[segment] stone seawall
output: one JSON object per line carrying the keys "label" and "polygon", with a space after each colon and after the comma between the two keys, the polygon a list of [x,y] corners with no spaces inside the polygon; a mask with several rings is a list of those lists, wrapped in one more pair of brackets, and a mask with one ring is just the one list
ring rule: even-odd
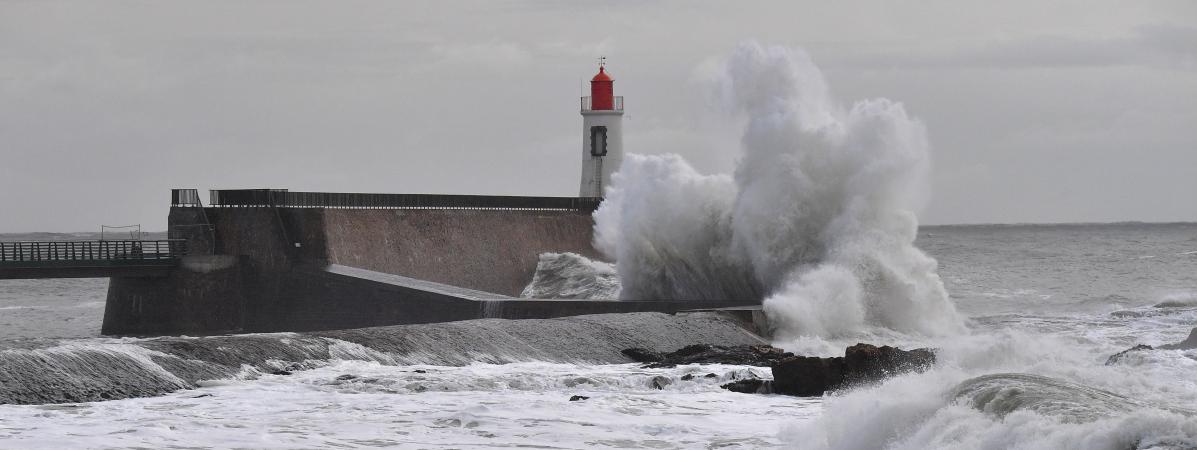
{"label": "stone seawall", "polygon": [[531,279],[540,253],[569,251],[593,258],[600,257],[592,246],[593,222],[590,214],[566,211],[425,210],[351,210],[329,209],[323,213],[328,260],[332,263],[401,275],[510,296],[518,296]]}
{"label": "stone seawall", "polygon": [[209,334],[242,331],[248,303],[245,279],[247,266],[245,258],[223,255],[198,255],[187,257],[169,276],[159,278],[115,277],[110,281],[101,334],[108,335]]}
{"label": "stone seawall", "polygon": [[562,211],[432,209],[210,208],[174,207],[168,218],[173,235],[187,239],[193,255],[164,278],[114,278],[110,286],[102,333],[109,335],[202,334],[237,332],[312,330],[470,319],[482,317],[482,304],[413,289],[379,289],[363,281],[328,275],[323,268],[338,264],[472,289],[501,298],[519,293],[532,277],[540,252],[567,251],[597,257],[591,245],[592,222],[589,213]]}
{"label": "stone seawall", "polygon": [[187,239],[193,254],[164,278],[114,278],[110,286],[103,327],[105,335],[211,334],[245,332],[308,331],[465,320],[486,317],[518,319],[559,317],[582,314],[633,312],[667,312],[749,305],[755,302],[733,299],[717,302],[655,301],[597,301],[541,299],[514,299],[531,280],[541,252],[572,252],[596,259],[599,255],[592,246],[593,221],[589,213],[572,211],[462,209],[363,209],[242,207],[200,208],[174,207],[169,220],[173,237]]}

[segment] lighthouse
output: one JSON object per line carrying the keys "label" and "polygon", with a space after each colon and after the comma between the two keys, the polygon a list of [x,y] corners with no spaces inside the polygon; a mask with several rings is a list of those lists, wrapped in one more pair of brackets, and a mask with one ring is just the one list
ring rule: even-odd
{"label": "lighthouse", "polygon": [[581,97],[581,114],[583,118],[582,169],[579,196],[584,197],[602,197],[604,190],[610,181],[611,174],[618,169],[623,157],[622,137],[623,96],[614,96],[613,87],[613,79],[605,70],[605,58],[601,58],[599,72],[591,79],[591,95]]}

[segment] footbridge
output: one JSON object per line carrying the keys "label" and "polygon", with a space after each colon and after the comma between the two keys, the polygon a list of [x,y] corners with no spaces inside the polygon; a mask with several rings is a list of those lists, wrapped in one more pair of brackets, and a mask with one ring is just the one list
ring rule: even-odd
{"label": "footbridge", "polygon": [[157,240],[8,241],[0,243],[0,279],[81,278],[106,277],[166,277],[187,253],[187,241],[180,239]]}

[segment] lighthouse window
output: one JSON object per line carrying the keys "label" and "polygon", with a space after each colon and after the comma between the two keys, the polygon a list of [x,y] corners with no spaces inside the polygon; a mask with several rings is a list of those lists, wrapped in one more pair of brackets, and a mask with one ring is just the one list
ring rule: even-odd
{"label": "lighthouse window", "polygon": [[592,156],[597,157],[605,156],[607,153],[607,126],[592,126],[590,129],[590,146]]}

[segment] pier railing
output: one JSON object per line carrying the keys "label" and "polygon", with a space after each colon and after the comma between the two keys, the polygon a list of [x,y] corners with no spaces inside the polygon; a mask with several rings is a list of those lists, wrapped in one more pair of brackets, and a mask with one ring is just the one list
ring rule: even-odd
{"label": "pier railing", "polygon": [[0,266],[29,265],[55,265],[68,266],[95,263],[107,265],[124,264],[174,264],[187,253],[186,241],[177,239],[164,240],[110,240],[88,241],[18,241],[0,242]]}
{"label": "pier railing", "polygon": [[593,105],[592,96],[584,96],[580,98],[580,109],[582,112],[591,111],[624,111],[624,96],[614,96],[612,108],[608,109],[603,109],[597,110],[592,108]]}
{"label": "pier railing", "polygon": [[211,190],[209,205],[213,207],[266,207],[311,208],[380,209],[471,209],[494,210],[553,210],[591,212],[597,208],[602,198],[584,197],[541,197],[462,195],[347,193],[297,192],[275,189],[251,189],[247,190]]}
{"label": "pier railing", "polygon": [[182,207],[202,207],[202,203],[199,194],[198,189],[172,189],[172,195],[171,206]]}

